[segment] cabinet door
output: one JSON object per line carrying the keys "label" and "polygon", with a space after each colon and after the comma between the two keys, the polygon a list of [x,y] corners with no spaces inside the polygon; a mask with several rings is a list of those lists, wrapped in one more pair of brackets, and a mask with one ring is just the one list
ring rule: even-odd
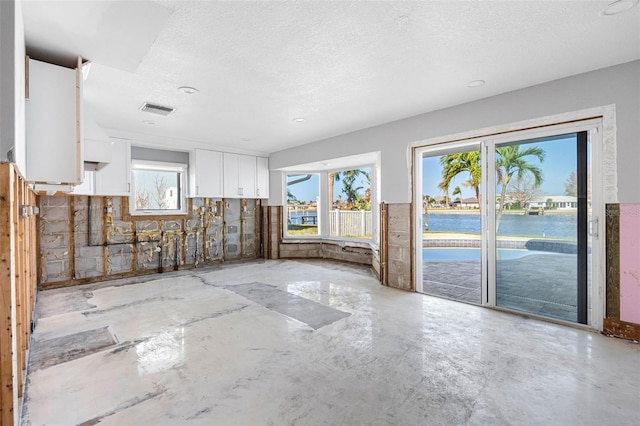
{"label": "cabinet door", "polygon": [[257,166],[256,175],[256,198],[269,198],[269,175],[268,158],[258,157],[256,159]]}
{"label": "cabinet door", "polygon": [[242,198],[256,198],[256,156],[240,155],[239,158],[239,165],[238,169],[239,175],[239,196]]}
{"label": "cabinet door", "polygon": [[239,165],[239,154],[223,153],[224,169],[224,198],[240,198],[239,191],[239,175],[238,171]]}
{"label": "cabinet door", "polygon": [[84,178],[82,184],[74,186],[70,193],[76,195],[95,195],[95,172],[91,171],[84,171]]}
{"label": "cabinet door", "polygon": [[192,187],[192,195],[198,197],[219,198],[223,196],[223,155],[221,152],[206,150],[196,149],[194,153],[195,158],[193,163],[194,169],[194,179]]}
{"label": "cabinet door", "polygon": [[79,147],[77,122],[80,116],[76,96],[82,81],[76,83],[76,70],[61,67],[38,61],[29,60],[29,99],[26,103],[26,180],[33,182],[47,182],[81,184],[83,177],[83,164],[82,151]]}
{"label": "cabinet door", "polygon": [[121,141],[115,140],[109,143],[112,149],[110,162],[101,169],[96,172],[96,195],[115,196],[128,196],[130,193],[130,143],[127,141]]}

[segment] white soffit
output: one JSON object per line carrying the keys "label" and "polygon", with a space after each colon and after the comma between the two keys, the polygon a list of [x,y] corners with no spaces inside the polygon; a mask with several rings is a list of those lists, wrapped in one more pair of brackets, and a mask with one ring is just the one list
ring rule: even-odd
{"label": "white soffit", "polygon": [[277,170],[288,172],[310,172],[331,171],[351,169],[366,166],[372,166],[376,164],[380,155],[378,151],[368,153],[329,159],[286,167]]}
{"label": "white soffit", "polygon": [[[272,152],[291,147],[592,70],[640,59],[640,7],[615,16],[601,16],[601,11],[612,1],[428,1],[334,2],[316,1],[292,2],[248,1],[82,1],[23,1],[28,51],[81,55],[94,62],[85,85],[85,102],[92,107],[98,125],[121,132],[177,139],[195,145]],[[169,117],[150,116],[137,109],[144,101],[177,108]],[[191,95],[177,91],[180,86],[193,86],[199,92]],[[487,84],[470,89],[466,84],[482,78]],[[156,122],[152,127],[142,121],[151,117]],[[295,117],[305,117],[305,122],[294,122]]]}
{"label": "white soffit", "polygon": [[77,55],[89,59],[93,62],[134,73],[151,47],[172,12],[158,3],[147,1],[99,1],[95,0],[73,1],[44,1],[22,0],[26,43],[32,54],[37,55],[39,59],[70,67],[75,66]]}

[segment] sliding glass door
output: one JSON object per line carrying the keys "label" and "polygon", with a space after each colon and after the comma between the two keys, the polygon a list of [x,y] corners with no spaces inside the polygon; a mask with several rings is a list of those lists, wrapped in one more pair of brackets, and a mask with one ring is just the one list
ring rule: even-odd
{"label": "sliding glass door", "polygon": [[[594,235],[588,231],[599,228],[592,210],[591,140],[597,128],[593,121],[574,125],[565,125],[422,148],[416,151],[416,175],[420,192],[415,202],[420,201],[420,251],[417,290],[431,295],[579,323],[590,324],[594,298],[601,301],[592,285]],[[595,249],[602,250],[601,243]]]}
{"label": "sliding glass door", "polygon": [[482,253],[483,239],[481,230],[483,223],[481,211],[482,196],[482,163],[480,143],[426,152],[420,161],[423,172],[422,187],[422,219],[421,230],[423,272],[422,291],[427,294],[448,298],[458,301],[477,304],[482,303]]}
{"label": "sliding glass door", "polygon": [[497,306],[573,322],[587,323],[587,207],[589,202],[586,189],[588,158],[587,132],[581,132],[543,138],[495,144],[495,219],[494,234],[495,290]]}

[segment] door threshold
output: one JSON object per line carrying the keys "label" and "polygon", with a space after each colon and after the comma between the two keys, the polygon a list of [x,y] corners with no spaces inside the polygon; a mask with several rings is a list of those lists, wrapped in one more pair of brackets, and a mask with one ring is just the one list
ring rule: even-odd
{"label": "door threshold", "polygon": [[527,312],[520,311],[502,307],[496,306],[480,305],[483,307],[502,312],[517,315],[529,319],[533,319],[551,323],[559,325],[568,326],[572,328],[588,331],[596,333],[601,333],[602,331],[588,324],[584,324],[568,321]]}
{"label": "door threshold", "polygon": [[582,324],[541,315],[534,314],[497,306],[490,306],[463,300],[460,300],[444,296],[422,292],[415,292],[418,294],[445,300],[493,310],[522,317],[528,319],[532,319],[564,326],[600,334],[602,331],[588,324]]}

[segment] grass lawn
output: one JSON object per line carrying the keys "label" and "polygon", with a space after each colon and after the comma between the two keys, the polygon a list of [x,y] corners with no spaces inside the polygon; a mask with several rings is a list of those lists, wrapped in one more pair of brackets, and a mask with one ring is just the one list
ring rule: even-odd
{"label": "grass lawn", "polygon": [[291,236],[292,235],[318,235],[318,225],[288,225],[287,230],[287,234]]}

